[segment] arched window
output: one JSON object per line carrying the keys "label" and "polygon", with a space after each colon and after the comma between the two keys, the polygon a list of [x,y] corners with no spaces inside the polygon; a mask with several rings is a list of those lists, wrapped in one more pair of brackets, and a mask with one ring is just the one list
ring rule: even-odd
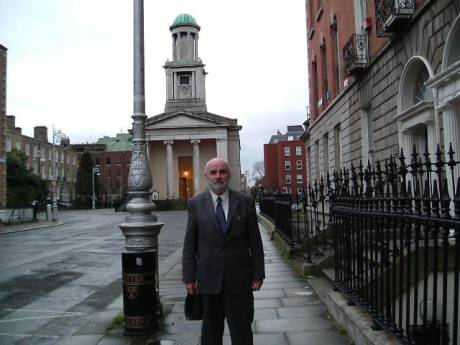
{"label": "arched window", "polygon": [[428,92],[429,92],[428,88],[425,86],[426,80],[427,82],[429,78],[429,74],[427,69],[423,66],[419,72],[417,76],[414,84],[413,105],[414,105],[429,99],[430,97]]}
{"label": "arched window", "polygon": [[436,123],[432,90],[426,87],[426,82],[432,77],[433,73],[428,61],[424,58],[419,56],[415,56],[408,61],[403,71],[400,84],[398,98],[398,111],[396,118],[398,121],[398,136],[400,148],[402,148],[407,159],[410,155],[414,146],[419,154],[424,153],[427,148],[430,153],[435,153],[435,146],[438,141],[436,129]]}

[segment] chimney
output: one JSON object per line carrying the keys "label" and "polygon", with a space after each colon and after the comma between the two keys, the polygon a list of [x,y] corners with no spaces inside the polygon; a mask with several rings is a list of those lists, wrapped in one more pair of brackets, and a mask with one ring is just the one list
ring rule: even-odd
{"label": "chimney", "polygon": [[13,115],[7,115],[6,118],[6,128],[12,130],[16,129],[15,128],[15,116]]}
{"label": "chimney", "polygon": [[45,126],[35,126],[34,129],[34,138],[37,139],[41,140],[45,142],[48,142],[48,136],[47,127]]}
{"label": "chimney", "polygon": [[22,134],[22,128],[20,127],[15,127],[15,131],[19,133],[20,134]]}

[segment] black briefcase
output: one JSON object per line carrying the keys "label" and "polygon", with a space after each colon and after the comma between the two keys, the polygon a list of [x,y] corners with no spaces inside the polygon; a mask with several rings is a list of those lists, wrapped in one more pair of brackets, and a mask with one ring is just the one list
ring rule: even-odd
{"label": "black briefcase", "polygon": [[186,319],[189,320],[200,320],[202,319],[203,309],[203,305],[202,298],[201,294],[194,294],[196,295],[187,294],[185,301],[184,307],[184,311]]}

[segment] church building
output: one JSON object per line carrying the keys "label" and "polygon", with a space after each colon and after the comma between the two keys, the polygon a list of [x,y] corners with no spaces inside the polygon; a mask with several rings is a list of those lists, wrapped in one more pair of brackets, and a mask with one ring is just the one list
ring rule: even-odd
{"label": "church building", "polygon": [[232,175],[229,187],[235,190],[240,190],[240,145],[239,132],[242,127],[238,125],[237,120],[207,112],[205,82],[206,72],[203,63],[198,54],[198,43],[200,27],[192,16],[187,14],[179,14],[170,28],[172,35],[172,61],[167,60],[164,66],[166,74],[166,101],[164,113],[151,117],[146,120],[145,132],[149,147],[149,156],[153,181],[153,190],[158,192],[159,199],[187,199],[207,188],[206,180],[203,174],[206,162],[213,157],[220,157],[226,159],[229,163]]}

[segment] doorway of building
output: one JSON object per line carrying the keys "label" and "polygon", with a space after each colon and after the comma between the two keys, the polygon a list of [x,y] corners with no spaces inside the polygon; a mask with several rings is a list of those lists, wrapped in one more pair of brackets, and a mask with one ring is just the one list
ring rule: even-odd
{"label": "doorway of building", "polygon": [[192,197],[194,193],[193,178],[193,167],[192,169],[193,163],[191,155],[184,157],[178,157],[179,185],[179,196],[181,200],[186,200]]}

